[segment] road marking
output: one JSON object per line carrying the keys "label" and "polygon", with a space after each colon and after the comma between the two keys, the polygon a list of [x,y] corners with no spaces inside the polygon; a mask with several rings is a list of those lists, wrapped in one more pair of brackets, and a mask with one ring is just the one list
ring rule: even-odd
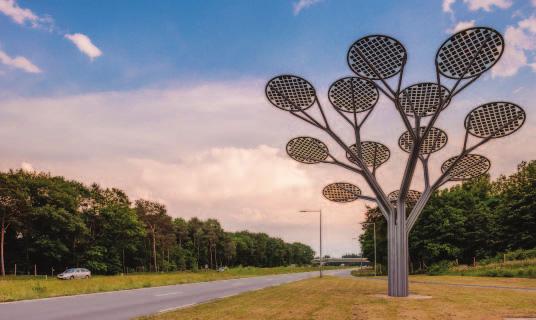
{"label": "road marking", "polygon": [[191,303],[191,304],[182,305],[177,307],[173,307],[164,309],[158,311],[158,313],[162,313],[167,312],[184,308],[190,307],[196,305],[195,303]]}
{"label": "road marking", "polygon": [[184,292],[178,291],[177,292],[173,292],[158,294],[154,295],[157,297],[164,296],[172,295],[181,294]]}
{"label": "road marking", "polygon": [[244,285],[244,283],[239,281],[231,284],[232,287],[236,287]]}

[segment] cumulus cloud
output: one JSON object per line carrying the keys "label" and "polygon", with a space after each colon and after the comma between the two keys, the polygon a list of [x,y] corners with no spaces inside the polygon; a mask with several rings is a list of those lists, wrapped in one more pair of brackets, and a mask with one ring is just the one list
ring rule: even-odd
{"label": "cumulus cloud", "polygon": [[22,8],[17,4],[15,0],[0,0],[0,12],[11,18],[12,20],[18,24],[23,24],[27,22],[34,24],[38,22],[39,17],[30,10],[31,9]]}
{"label": "cumulus cloud", "polygon": [[506,77],[515,75],[521,67],[529,66],[533,67],[533,62],[529,64],[529,60],[528,55],[536,49],[536,17],[532,16],[532,17],[522,20],[515,26],[508,26],[505,33],[506,48],[503,56],[499,62],[492,70],[492,76]]}
{"label": "cumulus cloud", "polygon": [[1,63],[10,67],[18,69],[28,73],[41,73],[42,71],[28,59],[22,56],[11,57],[6,53],[0,49],[0,63]]}
{"label": "cumulus cloud", "polygon": [[493,7],[496,7],[501,9],[505,9],[509,8],[512,4],[512,0],[463,0],[464,3],[468,6],[469,10],[474,11],[481,9],[485,11],[491,11]]}
{"label": "cumulus cloud", "polygon": [[443,0],[442,4],[442,8],[443,12],[452,13],[453,13],[452,6],[455,2],[457,0]]}
{"label": "cumulus cloud", "polygon": [[89,37],[83,34],[79,33],[72,34],[66,34],[65,37],[66,38],[75,44],[75,45],[81,52],[87,56],[92,60],[102,55],[102,53],[100,49],[94,45]]}
{"label": "cumulus cloud", "polygon": [[294,15],[298,15],[301,11],[318,3],[323,0],[299,0],[293,4],[293,9]]}
{"label": "cumulus cloud", "polygon": [[14,22],[21,25],[28,24],[35,28],[41,27],[44,28],[51,29],[53,24],[53,20],[49,17],[41,17],[36,14],[29,9],[20,7],[15,0],[0,0],[0,12],[11,18]]}
{"label": "cumulus cloud", "polygon": [[476,26],[475,25],[475,20],[471,20],[469,21],[461,21],[457,23],[454,27],[446,30],[447,33],[455,33],[462,30]]}
{"label": "cumulus cloud", "polygon": [[[325,253],[337,255],[356,251],[357,244],[351,240],[360,231],[358,223],[363,217],[365,203],[358,201],[345,205],[330,203],[321,196],[323,185],[338,181],[347,181],[357,184],[367,196],[371,194],[363,180],[345,170],[326,165],[304,165],[289,159],[285,153],[285,144],[292,137],[304,135],[316,137],[325,141],[335,156],[344,159],[344,151],[340,150],[317,130],[296,120],[287,113],[270,106],[263,94],[264,80],[246,79],[242,81],[171,85],[167,87],[61,96],[17,98],[1,101],[0,139],[0,169],[19,168],[22,162],[32,163],[33,167],[87,183],[97,182],[106,187],[119,187],[135,199],[141,197],[162,201],[172,216],[210,218],[217,218],[227,230],[249,230],[268,233],[292,241],[301,241],[317,248],[317,216],[298,214],[297,210],[322,208],[325,213]],[[403,163],[408,157],[397,145],[397,137],[405,130],[391,104],[382,99],[367,121],[366,138],[384,143],[392,150],[391,158],[377,173],[378,179],[388,192],[398,188]],[[493,160],[492,174],[512,172],[520,161],[536,157],[535,148],[524,148],[519,145],[534,138],[535,118],[528,117],[526,127],[515,137],[493,141],[493,147],[481,152]],[[463,138],[463,122],[467,112],[483,101],[457,101],[440,118],[437,126],[449,132],[449,143],[441,153],[431,159],[432,176],[438,176],[442,162],[459,151]],[[341,133],[346,142],[352,143],[353,133],[333,110],[326,110],[334,129]],[[535,85],[527,82],[526,89],[516,94],[515,102],[526,106],[534,99]],[[412,188],[419,190],[423,186],[419,169]],[[492,82],[485,92],[495,92]]]}
{"label": "cumulus cloud", "polygon": [[519,24],[519,28],[525,29],[530,32],[534,34],[536,34],[536,16],[531,16],[531,17],[520,21]]}
{"label": "cumulus cloud", "polygon": [[302,190],[310,191],[312,182],[306,171],[276,148],[263,145],[252,148],[240,148],[232,147],[214,148],[187,156],[174,163],[169,163],[147,159],[130,159],[129,161],[137,167],[141,173],[141,178],[146,188],[157,195],[174,197],[186,201],[207,204],[230,200],[235,201],[242,201],[247,199],[260,201],[266,197],[282,196],[294,193],[299,194]]}
{"label": "cumulus cloud", "polygon": [[21,165],[21,169],[24,171],[30,172],[34,172],[35,170],[32,165],[31,163],[26,162],[22,162]]}

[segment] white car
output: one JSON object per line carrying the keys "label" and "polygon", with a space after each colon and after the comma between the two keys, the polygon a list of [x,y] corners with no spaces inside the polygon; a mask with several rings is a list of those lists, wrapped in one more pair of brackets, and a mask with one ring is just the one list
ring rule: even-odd
{"label": "white car", "polygon": [[69,268],[62,273],[58,274],[56,278],[65,280],[69,279],[80,279],[89,278],[91,277],[91,273],[88,269],[82,268]]}

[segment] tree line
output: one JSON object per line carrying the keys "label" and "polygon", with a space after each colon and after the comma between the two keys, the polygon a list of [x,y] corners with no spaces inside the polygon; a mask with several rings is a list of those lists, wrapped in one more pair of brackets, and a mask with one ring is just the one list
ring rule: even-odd
{"label": "tree line", "polygon": [[[519,249],[529,249],[536,248],[536,160],[524,162],[519,165],[516,173],[509,176],[502,176],[491,182],[489,175],[483,176],[446,189],[440,190],[433,195],[410,235],[409,241],[410,261],[410,269],[414,271],[424,269],[428,266],[441,261],[457,261],[461,264],[472,264],[474,260],[492,258],[502,253]],[[376,224],[378,262],[385,265],[387,260],[386,222],[376,207],[368,207],[366,214],[366,222],[372,222]],[[364,232],[359,238],[364,256],[373,261],[374,256],[373,233],[373,225],[365,225]]]}
{"label": "tree line", "polygon": [[88,186],[81,183],[45,173],[9,170],[0,174],[0,246],[2,275],[15,272],[15,266],[18,273],[50,273],[54,270],[61,271],[68,267],[85,267],[98,274],[113,274],[132,271],[152,271],[195,270],[206,267],[239,266],[273,267],[294,264],[310,264],[315,252],[308,246],[301,243],[286,243],[282,239],[271,237],[264,233],[241,232],[225,232],[217,219],[202,220],[195,217],[188,220],[181,218],[172,218],[163,204],[153,201],[139,199],[132,202],[124,191],[114,188],[103,188],[96,184]]}

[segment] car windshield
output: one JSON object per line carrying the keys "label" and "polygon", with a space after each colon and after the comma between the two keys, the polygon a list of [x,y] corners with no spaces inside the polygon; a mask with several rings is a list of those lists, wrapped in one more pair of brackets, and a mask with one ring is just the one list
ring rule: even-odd
{"label": "car windshield", "polygon": [[65,273],[72,273],[76,271],[76,269],[68,269],[63,272]]}

